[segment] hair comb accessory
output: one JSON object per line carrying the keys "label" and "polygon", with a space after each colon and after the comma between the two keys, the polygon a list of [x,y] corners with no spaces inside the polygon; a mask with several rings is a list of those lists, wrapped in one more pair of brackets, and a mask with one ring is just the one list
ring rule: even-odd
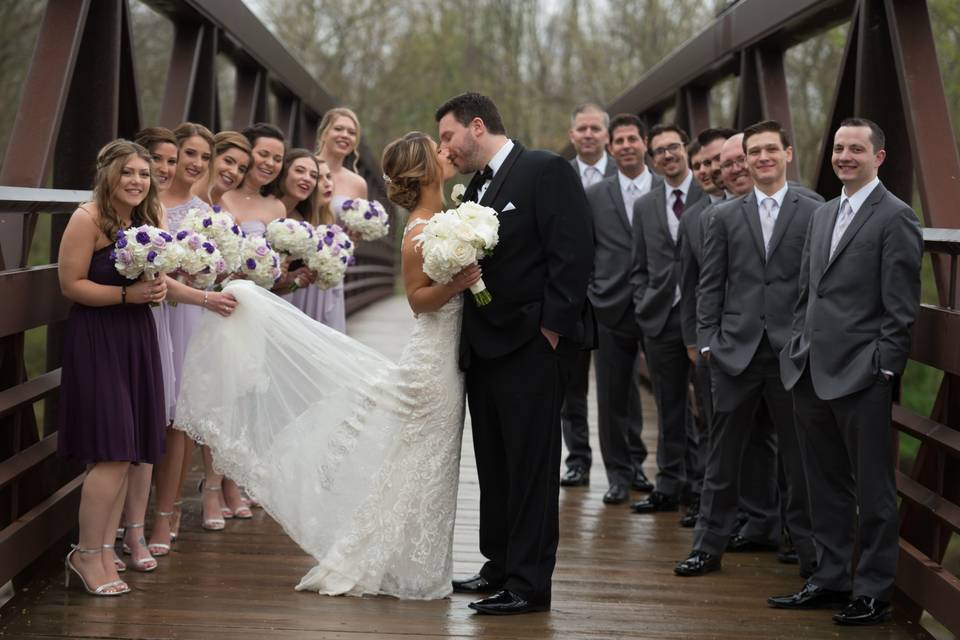
{"label": "hair comb accessory", "polygon": [[382,173],[382,178],[385,183],[390,184],[392,181],[385,173],[383,175]]}

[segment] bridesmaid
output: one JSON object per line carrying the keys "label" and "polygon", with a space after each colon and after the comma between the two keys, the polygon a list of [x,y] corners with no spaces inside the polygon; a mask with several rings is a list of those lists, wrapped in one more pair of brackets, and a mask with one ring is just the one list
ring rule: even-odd
{"label": "bridesmaid", "polygon": [[[214,141],[212,133],[202,125],[186,122],[173,129],[179,151],[177,168],[170,185],[161,195],[161,201],[166,210],[168,230],[174,233],[178,231],[183,220],[192,208],[208,209],[207,203],[191,193],[194,186],[206,177],[213,153]],[[156,468],[156,511],[148,549],[153,556],[166,556],[179,527],[178,506],[181,488],[193,449],[193,442],[180,430],[173,428],[167,430],[167,452]],[[190,337],[200,318],[200,309],[193,305],[183,305],[167,309],[174,357],[175,385],[174,399],[179,392],[179,373]],[[171,416],[175,420],[175,406]]]}
{"label": "bridesmaid", "polygon": [[117,272],[110,257],[117,231],[137,224],[159,225],[161,210],[156,190],[151,180],[150,156],[144,148],[123,139],[108,143],[98,154],[93,200],[80,206],[72,215],[65,230],[59,252],[59,277],[62,294],[75,303],[68,316],[64,338],[60,405],[59,454],[87,465],[79,512],[79,544],[65,558],[67,584],[71,573],[76,574],[87,592],[98,596],[116,596],[131,591],[119,578],[113,556],[103,551],[113,548],[116,525],[120,517],[130,464],[155,463],[163,453],[165,415],[162,392],[162,375],[156,329],[148,303],[163,301],[167,291],[165,277],[146,282],[126,279]]}
{"label": "bridesmaid", "polygon": [[221,205],[222,195],[236,188],[242,183],[251,164],[252,146],[245,136],[235,131],[221,131],[214,136],[212,167],[204,179],[197,182],[192,189],[192,193],[201,199],[210,206]]}
{"label": "bridesmaid", "polygon": [[[327,162],[317,160],[307,149],[292,149],[285,157],[283,170],[275,184],[274,193],[283,202],[289,218],[303,220],[315,226],[321,224],[333,224],[335,219],[330,207],[333,191],[332,173]],[[326,290],[313,286],[306,286],[284,297],[307,315],[328,326],[344,333],[346,329],[342,286]]]}
{"label": "bridesmaid", "polygon": [[271,124],[259,123],[246,128],[242,132],[252,146],[252,163],[243,181],[238,188],[223,195],[223,205],[229,211],[247,234],[262,236],[268,223],[285,215],[283,204],[275,197],[269,193],[269,185],[276,180],[282,168],[285,149],[285,140],[282,132]]}

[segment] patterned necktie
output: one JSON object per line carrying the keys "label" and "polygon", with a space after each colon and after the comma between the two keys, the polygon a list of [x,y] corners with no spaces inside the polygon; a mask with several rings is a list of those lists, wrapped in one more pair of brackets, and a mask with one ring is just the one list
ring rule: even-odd
{"label": "patterned necktie", "polygon": [[830,258],[832,258],[844,233],[846,230],[853,216],[852,209],[848,199],[841,204],[831,241]]}
{"label": "patterned necktie", "polygon": [[680,189],[676,189],[672,192],[675,199],[672,205],[673,212],[677,219],[680,219],[682,215],[684,210],[683,193]]}
{"label": "patterned necktie", "polygon": [[584,188],[592,186],[601,180],[602,177],[599,170],[594,166],[589,166],[585,169],[582,181]]}
{"label": "patterned necktie", "polygon": [[471,201],[475,202],[478,200],[477,196],[480,189],[488,180],[492,180],[493,172],[489,166],[485,166],[482,172],[476,172],[470,182],[464,194],[464,201]]}
{"label": "patterned necktie", "polygon": [[768,197],[763,199],[761,203],[761,213],[760,218],[765,254],[769,257],[769,250],[770,242],[776,221],[773,215],[775,207],[777,207],[776,200]]}
{"label": "patterned necktie", "polygon": [[632,226],[633,221],[634,205],[639,196],[639,189],[635,183],[631,182],[627,185],[626,191],[625,206],[628,220]]}

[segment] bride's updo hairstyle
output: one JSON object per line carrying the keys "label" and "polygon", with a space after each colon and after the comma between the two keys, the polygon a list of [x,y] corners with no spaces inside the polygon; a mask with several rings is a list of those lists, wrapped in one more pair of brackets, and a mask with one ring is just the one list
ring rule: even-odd
{"label": "bride's updo hairstyle", "polygon": [[423,185],[437,184],[442,181],[442,171],[436,156],[436,149],[429,135],[422,132],[414,131],[388,144],[383,153],[381,164],[386,184],[387,196],[391,202],[407,210],[412,210],[420,200]]}

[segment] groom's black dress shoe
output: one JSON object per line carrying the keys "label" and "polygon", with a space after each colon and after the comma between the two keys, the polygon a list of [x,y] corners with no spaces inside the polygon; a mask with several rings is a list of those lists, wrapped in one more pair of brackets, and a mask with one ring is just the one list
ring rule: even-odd
{"label": "groom's black dress shoe", "polygon": [[534,604],[524,599],[520,596],[508,590],[502,590],[491,597],[469,604],[470,608],[480,613],[494,615],[510,615],[546,611],[550,610],[549,604]]}
{"label": "groom's black dress shoe", "polygon": [[778,550],[778,545],[757,542],[744,537],[739,534],[734,534],[728,541],[726,550],[730,552],[772,552]]}
{"label": "groom's black dress shoe", "polygon": [[629,497],[629,492],[628,488],[625,484],[613,483],[603,497],[603,502],[606,504],[621,504],[627,501]]}
{"label": "groom's black dress shoe", "polygon": [[459,593],[471,593],[475,594],[486,593],[493,593],[499,589],[500,585],[492,584],[480,575],[478,574],[462,580],[452,580],[453,591]]}
{"label": "groom's black dress shoe", "polygon": [[677,511],[679,507],[679,502],[677,498],[669,496],[659,491],[653,491],[646,499],[636,502],[631,505],[631,509],[637,513],[647,513],[671,511]]}
{"label": "groom's black dress shoe", "polygon": [[832,616],[833,621],[840,625],[869,625],[881,623],[891,619],[891,610],[888,602],[860,595],[840,611]]}
{"label": "groom's black dress shoe", "polygon": [[632,482],[632,488],[637,491],[651,493],[655,488],[652,482],[646,476],[642,469],[637,469]]}
{"label": "groom's black dress shoe", "polygon": [[674,571],[675,575],[685,577],[697,576],[720,570],[721,566],[721,561],[720,557],[703,551],[694,550],[689,557],[675,566]]}
{"label": "groom's black dress shoe", "polygon": [[768,598],[767,603],[774,608],[793,609],[835,608],[848,604],[850,597],[850,592],[825,589],[808,582],[800,591],[792,595],[773,597]]}
{"label": "groom's black dress shoe", "polygon": [[560,485],[568,487],[573,486],[585,486],[589,485],[589,471],[580,466],[571,466],[561,478]]}

